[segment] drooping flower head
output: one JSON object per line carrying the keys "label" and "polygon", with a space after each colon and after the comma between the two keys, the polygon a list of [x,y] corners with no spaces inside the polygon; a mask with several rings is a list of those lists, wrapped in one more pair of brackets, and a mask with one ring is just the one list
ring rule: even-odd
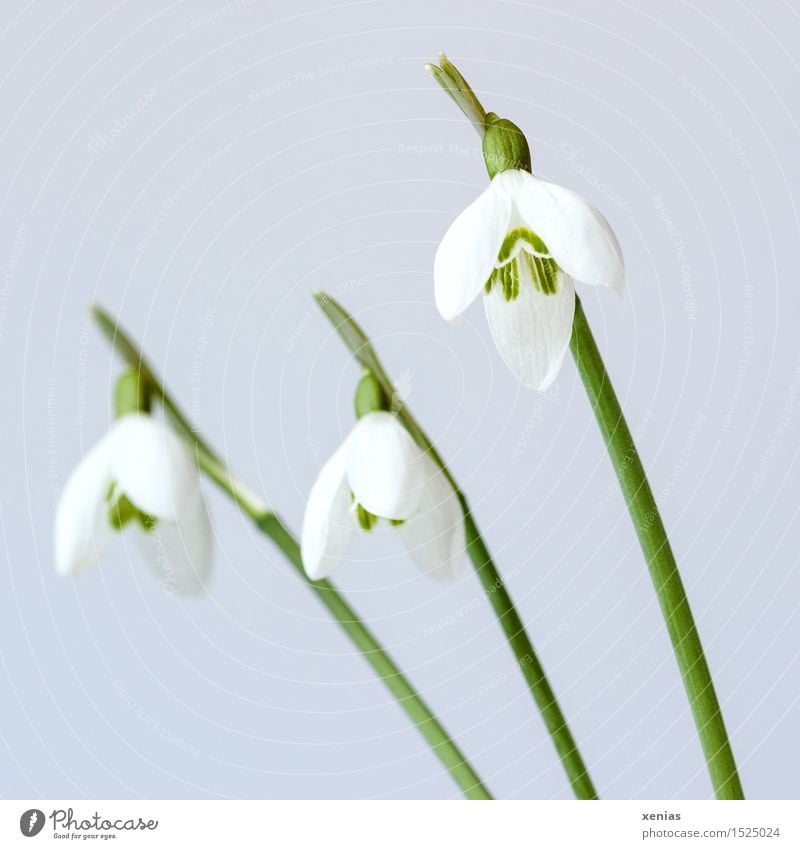
{"label": "drooping flower head", "polygon": [[[575,192],[533,176],[528,145],[521,131],[511,122],[483,112],[483,153],[492,183],[449,227],[436,253],[434,264],[435,301],[441,315],[449,321],[460,315],[482,291],[485,295],[485,308],[492,336],[507,366],[525,384],[544,392],[558,374],[570,341],[575,302],[574,280],[621,291],[625,281],[621,249],[609,224],[599,212]],[[449,79],[439,67],[435,78],[444,86]],[[471,120],[476,97],[468,102]]]}
{"label": "drooping flower head", "polygon": [[166,592],[191,594],[202,591],[211,569],[211,527],[195,461],[186,445],[163,424],[150,416],[138,390],[131,391],[131,372],[118,382],[117,409],[119,417],[107,434],[87,453],[67,480],[57,507],[55,519],[55,560],[58,573],[65,575],[76,575],[98,562],[114,539],[123,532],[133,535],[145,558],[159,577]]}
{"label": "drooping flower head", "polygon": [[395,415],[387,409],[388,404],[380,386],[372,375],[362,377],[356,396],[357,423],[340,447],[323,466],[310,492],[303,521],[301,544],[303,564],[307,574],[315,581],[326,577],[342,558],[356,532],[371,532],[381,519],[387,521],[402,538],[414,562],[425,572],[435,578],[454,577],[459,570],[465,545],[463,515],[455,492],[436,462],[419,448]]}

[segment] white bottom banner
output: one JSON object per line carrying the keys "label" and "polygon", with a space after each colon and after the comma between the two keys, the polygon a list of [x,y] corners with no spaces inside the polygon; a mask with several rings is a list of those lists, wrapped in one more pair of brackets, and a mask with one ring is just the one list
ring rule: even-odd
{"label": "white bottom banner", "polygon": [[23,801],[0,801],[0,846],[36,846],[29,841],[71,843],[92,841],[119,846],[164,847],[311,847],[319,844],[327,849],[406,849],[410,846],[494,849],[499,844],[514,847],[626,849],[633,846],[688,847],[732,846],[800,848],[800,803],[793,801],[714,802],[624,801],[586,802],[554,801],[456,802],[386,801]]}

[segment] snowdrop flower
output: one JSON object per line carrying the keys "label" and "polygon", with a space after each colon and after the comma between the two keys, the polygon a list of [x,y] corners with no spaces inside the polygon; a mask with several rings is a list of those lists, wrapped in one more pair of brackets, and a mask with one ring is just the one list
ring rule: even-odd
{"label": "snowdrop flower", "polygon": [[[415,563],[433,578],[450,578],[458,575],[465,547],[465,534],[462,510],[455,491],[435,461],[419,448],[395,415],[385,409],[385,400],[375,378],[368,374],[361,380],[356,402],[358,421],[344,442],[322,468],[309,494],[302,528],[301,547],[304,570],[313,581],[327,576],[344,555],[357,530],[371,531],[381,518],[388,521],[401,537]],[[372,401],[360,403],[368,394]]]}
{"label": "snowdrop flower", "polygon": [[188,594],[202,592],[211,567],[211,528],[195,462],[187,446],[167,427],[146,414],[136,412],[123,415],[81,461],[65,484],[55,517],[55,561],[59,574],[75,576],[99,561],[110,543],[123,530],[131,532],[168,592]]}
{"label": "snowdrop flower", "polygon": [[453,321],[483,290],[486,312],[492,336],[505,363],[521,382],[538,390],[546,391],[557,375],[570,342],[575,302],[573,279],[621,291],[625,280],[621,249],[609,224],[595,208],[574,192],[530,174],[530,154],[524,136],[514,124],[489,113],[483,143],[484,155],[491,179],[489,187],[451,225],[437,250],[434,266],[435,301],[442,317]]}

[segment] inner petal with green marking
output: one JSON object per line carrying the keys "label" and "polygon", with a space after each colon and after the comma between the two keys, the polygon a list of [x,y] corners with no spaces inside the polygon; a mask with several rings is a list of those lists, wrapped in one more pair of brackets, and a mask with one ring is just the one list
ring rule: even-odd
{"label": "inner petal with green marking", "polygon": [[558,290],[558,276],[560,269],[542,240],[531,230],[525,227],[515,227],[506,236],[500,248],[495,267],[485,285],[485,290],[488,295],[495,285],[501,287],[506,301],[513,301],[519,296],[520,286],[533,285],[534,289],[544,295],[556,294]]}
{"label": "inner petal with green marking", "polygon": [[364,531],[369,532],[376,526],[379,517],[366,510],[361,504],[356,501],[355,496],[351,491],[350,496],[352,504],[352,509],[355,513],[359,527]]}
{"label": "inner petal with green marking", "polygon": [[157,523],[156,518],[140,510],[123,494],[117,495],[117,484],[113,481],[105,498],[108,504],[108,518],[110,526],[116,531],[121,531],[132,521],[136,521],[146,531],[151,531]]}

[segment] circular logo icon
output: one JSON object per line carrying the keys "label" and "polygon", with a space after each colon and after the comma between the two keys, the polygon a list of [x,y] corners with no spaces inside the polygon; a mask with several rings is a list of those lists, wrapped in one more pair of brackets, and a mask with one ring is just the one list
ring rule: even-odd
{"label": "circular logo icon", "polygon": [[22,834],[28,837],[32,837],[38,835],[45,825],[45,815],[41,810],[33,808],[26,811],[20,816],[20,829]]}

